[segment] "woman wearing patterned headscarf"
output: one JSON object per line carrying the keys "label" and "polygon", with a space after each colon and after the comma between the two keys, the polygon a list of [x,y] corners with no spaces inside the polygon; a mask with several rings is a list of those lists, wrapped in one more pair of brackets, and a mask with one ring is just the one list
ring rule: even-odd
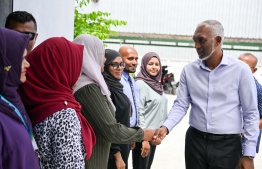
{"label": "woman wearing patterned headscarf", "polygon": [[81,112],[81,106],[74,98],[72,88],[75,84],[80,74],[83,60],[83,46],[71,42],[62,37],[57,37],[48,39],[40,44],[26,57],[31,65],[31,67],[27,74],[28,81],[21,87],[20,94],[25,106],[34,126],[34,131],[36,136],[36,140],[39,148],[39,153],[41,165],[46,169],[64,168],[83,169],[85,165],[84,158],[89,159],[92,153],[92,148],[95,143],[95,135],[90,125]]}
{"label": "woman wearing patterned headscarf", "polygon": [[[105,50],[105,54],[106,60],[104,66],[104,72],[102,73],[106,83],[111,93],[111,98],[116,108],[115,117],[117,122],[123,124],[128,127],[130,126],[131,104],[128,97],[123,93],[123,85],[120,83],[122,72],[125,66],[125,64],[120,53],[114,50],[108,49]],[[110,149],[110,151],[108,163],[108,169],[111,169],[128,168],[128,158],[130,151],[129,144],[118,144],[112,143]]]}
{"label": "woman wearing patterned headscarf", "polygon": [[23,34],[10,30],[4,28],[0,28],[0,98],[0,168],[7,169],[30,169],[28,168],[40,169],[37,157],[35,153],[34,149],[37,149],[32,133],[32,129],[31,124],[25,110],[19,95],[17,92],[18,85],[19,85],[26,80],[26,70],[30,66],[25,57],[27,53],[26,49],[29,43],[29,35]]}
{"label": "woman wearing patterned headscarf", "polygon": [[[136,78],[135,77],[137,87],[140,91],[140,96],[139,119],[139,127],[144,128],[149,128],[156,129],[160,127],[167,116],[167,102],[168,102],[167,98],[163,92],[163,88],[161,82],[160,84],[162,73],[162,68],[159,56],[154,52],[150,52],[143,56],[141,65],[141,69]],[[152,164],[156,147],[155,145],[150,144],[150,150],[149,154],[145,157],[145,155],[148,151],[149,143],[145,141],[141,143],[137,143],[135,148],[133,151],[133,169],[150,169]]]}
{"label": "woman wearing patterned headscarf", "polygon": [[76,98],[82,106],[82,113],[91,124],[96,134],[97,138],[97,142],[93,149],[93,153],[90,159],[86,163],[86,169],[106,169],[109,156],[110,143],[126,144],[134,141],[151,140],[154,134],[154,130],[147,129],[143,130],[139,128],[129,128],[121,124],[116,122],[115,115],[115,110],[116,108],[112,101],[110,97],[110,92],[104,79],[101,73],[101,70],[103,72],[105,57],[105,52],[102,41],[95,37],[91,35],[80,35],[73,41],[76,43],[81,44],[85,46],[84,53],[82,72],[74,88],[74,94]]}

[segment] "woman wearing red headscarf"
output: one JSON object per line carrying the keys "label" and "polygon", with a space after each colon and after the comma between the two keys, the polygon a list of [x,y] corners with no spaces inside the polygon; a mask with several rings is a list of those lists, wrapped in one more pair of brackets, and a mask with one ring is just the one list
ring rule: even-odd
{"label": "woman wearing red headscarf", "polygon": [[27,111],[34,126],[35,137],[39,148],[39,154],[42,167],[46,169],[65,168],[84,169],[84,158],[89,159],[92,152],[92,147],[95,143],[95,136],[93,131],[87,120],[83,116],[81,113],[81,106],[74,98],[72,88],[80,75],[83,59],[83,46],[71,42],[62,37],[58,38],[51,38],[45,41],[38,46],[28,55],[27,59],[31,66],[27,73],[27,82],[21,87],[20,94]]}

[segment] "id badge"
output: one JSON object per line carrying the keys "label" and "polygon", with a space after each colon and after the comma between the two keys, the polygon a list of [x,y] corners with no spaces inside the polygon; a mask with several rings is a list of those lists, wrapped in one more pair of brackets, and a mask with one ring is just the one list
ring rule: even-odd
{"label": "id badge", "polygon": [[33,136],[32,139],[31,138],[33,148],[35,151],[38,150],[38,147],[34,138]]}

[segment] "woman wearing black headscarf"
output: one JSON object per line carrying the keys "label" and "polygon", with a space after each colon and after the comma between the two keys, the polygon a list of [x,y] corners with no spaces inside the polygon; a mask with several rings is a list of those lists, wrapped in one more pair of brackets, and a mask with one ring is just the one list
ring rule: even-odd
{"label": "woman wearing black headscarf", "polygon": [[[116,117],[117,122],[123,124],[128,127],[130,126],[130,122],[131,106],[130,102],[128,98],[123,92],[123,86],[120,82],[122,72],[125,66],[125,64],[120,53],[114,50],[108,49],[106,49],[105,54],[106,60],[104,65],[104,69],[103,76],[108,87],[111,93],[111,98],[116,108],[116,114],[115,119]],[[127,144],[116,144],[112,143],[110,149],[110,151],[108,163],[108,169],[116,169],[123,168],[123,169],[127,168],[129,151],[129,145]]]}
{"label": "woman wearing black headscarf", "polygon": [[32,131],[31,123],[27,115],[24,107],[17,91],[18,85],[26,81],[26,69],[30,66],[25,57],[27,53],[26,49],[28,45],[29,41],[29,35],[23,34],[10,30],[4,28],[0,28],[0,98],[0,168],[7,169],[40,169],[37,157],[34,151],[37,147],[33,138]]}

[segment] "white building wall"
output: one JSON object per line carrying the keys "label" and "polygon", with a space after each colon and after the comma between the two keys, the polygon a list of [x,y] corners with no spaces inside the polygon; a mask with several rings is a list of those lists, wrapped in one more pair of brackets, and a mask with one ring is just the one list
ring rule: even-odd
{"label": "white building wall", "polygon": [[[167,34],[173,34],[192,35],[197,24],[202,21],[208,19],[214,19],[218,20],[224,25],[225,31],[225,36],[236,37],[262,38],[262,0],[221,0],[217,1],[205,0],[198,1],[194,0],[168,0],[164,1],[154,0],[100,0],[98,3],[90,2],[85,10],[90,12],[99,10],[106,11],[111,13],[111,18],[124,20],[128,22],[126,26],[114,28],[115,31]],[[14,0],[14,11],[19,10],[24,10],[33,14],[37,21],[39,34],[36,45],[40,43],[47,38],[55,36],[63,36],[70,40],[73,40],[74,18],[74,10],[75,0],[47,0],[43,1],[37,0]],[[179,79],[183,66],[197,58],[195,49],[191,48],[164,47],[135,45],[141,59],[143,55],[148,52],[153,51],[159,54],[163,63],[161,64],[170,66],[169,71],[175,74],[176,79]],[[245,51],[225,51],[235,58]],[[258,57],[260,66],[262,62],[262,56],[261,52],[252,52]],[[121,45],[108,44],[108,48],[118,50]],[[261,67],[256,75],[260,79],[262,72]]]}
{"label": "white building wall", "polygon": [[[204,20],[213,19],[220,21],[223,25],[225,30],[225,36],[229,37],[250,38],[262,38],[262,0],[221,0],[217,1],[211,0],[202,0],[198,1],[194,0],[167,0],[163,1],[155,0],[101,0],[96,3],[92,1],[85,10],[86,12],[97,11],[111,12],[111,18],[123,20],[127,21],[127,25],[119,27],[113,28],[114,30],[124,32],[149,33],[164,34],[193,35],[195,29],[198,23]],[[179,79],[183,66],[188,63],[196,59],[198,57],[194,48],[187,48],[169,47],[155,46],[135,45],[141,59],[147,52],[153,51],[159,54],[164,65],[170,65],[169,70],[175,74],[176,79]],[[255,75],[257,78],[261,79],[262,70],[262,52],[250,52],[257,56],[259,61],[258,67],[261,67]],[[230,51],[228,50],[224,52],[236,58],[241,54],[249,51]],[[106,47],[118,50],[121,44],[107,44],[109,45]]]}
{"label": "white building wall", "polygon": [[37,23],[38,31],[37,31],[39,35],[37,39],[36,44],[37,45],[48,38],[56,36],[58,37],[62,36],[70,40],[73,40],[74,26],[74,10],[75,0],[62,0],[13,0],[13,11],[26,11],[32,14],[35,18]]}
{"label": "white building wall", "polygon": [[[149,52],[156,52],[160,57],[162,65],[167,65],[168,67],[168,71],[174,73],[176,82],[177,81],[179,81],[182,70],[185,65],[197,59],[199,57],[198,56],[194,48],[169,47],[152,46],[138,45],[129,45],[134,47],[137,51],[139,56],[138,62],[139,62],[138,68],[136,72],[137,73],[139,73],[141,60],[144,55]],[[258,63],[258,69],[256,73],[254,75],[262,85],[262,65]],[[241,51],[234,51],[224,50],[224,53],[235,58],[239,56],[243,53],[245,52]],[[107,44],[106,48],[113,49],[118,51],[121,46],[120,44]],[[261,56],[262,56],[261,52],[250,52],[252,53],[259,58],[261,63]]]}
{"label": "white building wall", "polygon": [[213,19],[220,21],[223,25],[225,29],[225,36],[230,37],[262,38],[262,0],[217,0],[219,1],[211,0],[166,0],[164,1],[156,0],[101,0],[96,3],[92,2],[88,6],[85,11],[98,11],[96,10],[106,11],[111,13],[112,18],[122,19],[127,21],[127,26],[116,28],[117,31],[129,32],[152,33],[163,34],[192,35],[195,29],[197,24],[204,20]]}

